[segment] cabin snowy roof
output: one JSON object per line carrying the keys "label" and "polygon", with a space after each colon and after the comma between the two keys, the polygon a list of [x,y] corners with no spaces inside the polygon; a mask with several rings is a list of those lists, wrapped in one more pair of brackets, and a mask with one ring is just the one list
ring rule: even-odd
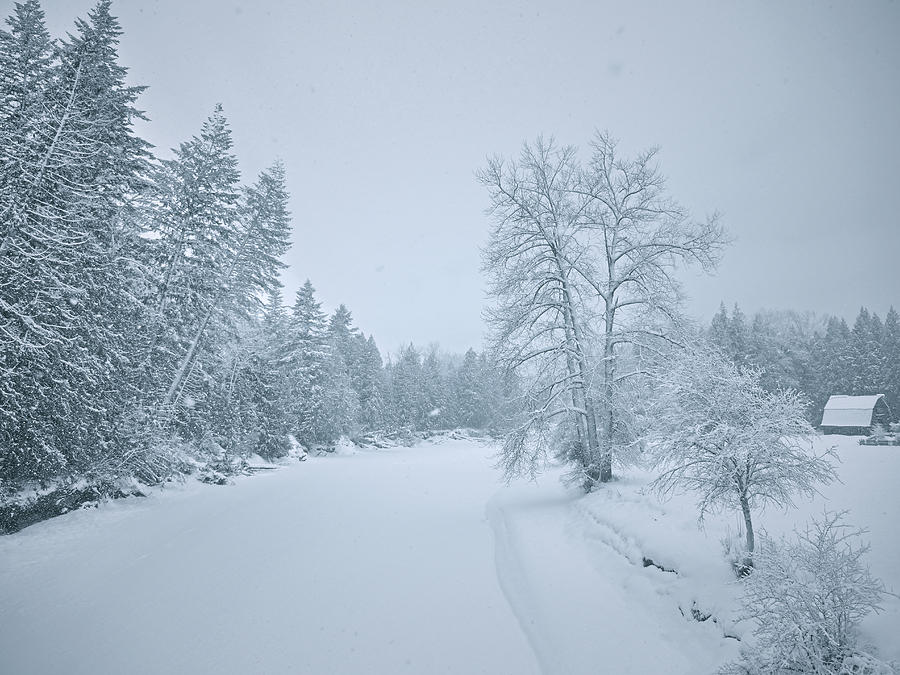
{"label": "cabin snowy roof", "polygon": [[883,394],[860,396],[836,395],[831,396],[825,406],[821,426],[840,427],[866,427],[871,426],[873,411],[878,401],[883,398]]}

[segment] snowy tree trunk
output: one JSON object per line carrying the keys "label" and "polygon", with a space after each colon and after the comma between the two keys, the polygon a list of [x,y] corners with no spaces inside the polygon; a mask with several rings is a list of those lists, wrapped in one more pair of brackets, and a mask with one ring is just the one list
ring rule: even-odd
{"label": "snowy tree trunk", "polygon": [[191,342],[188,350],[183,358],[175,375],[162,401],[161,407],[165,409],[174,403],[176,394],[181,388],[193,364],[199,345],[211,319],[225,295],[224,289],[229,287],[249,241],[254,231],[253,228],[248,228],[222,282],[222,290],[211,302]]}
{"label": "snowy tree trunk", "polygon": [[577,347],[577,355],[581,381],[579,390],[583,399],[583,414],[586,432],[588,451],[587,476],[589,483],[586,487],[590,489],[597,481],[609,480],[609,477],[603,479],[603,468],[597,421],[596,410],[593,399],[588,390],[585,377],[588,370],[587,359],[582,348],[582,335],[579,325],[573,321],[573,330]]}
{"label": "snowy tree trunk", "polygon": [[613,435],[615,427],[615,404],[614,397],[615,357],[613,340],[615,325],[615,311],[614,307],[606,310],[604,332],[603,375],[603,397],[605,422],[604,429],[604,446],[602,450],[600,472],[600,482],[607,482],[612,479],[611,457],[612,453]]}
{"label": "snowy tree trunk", "polygon": [[[74,104],[82,70],[82,61],[79,61],[74,80],[68,99],[67,104],[58,124],[51,144],[41,161],[38,173],[30,187],[32,191],[36,190],[42,183],[50,160],[56,151],[63,131],[68,123]],[[11,224],[0,243],[0,257],[6,252],[13,238],[15,231]],[[0,222],[4,221],[12,208],[12,200],[0,217]]]}
{"label": "snowy tree trunk", "polygon": [[572,392],[573,401],[578,419],[577,432],[580,443],[585,444],[587,453],[581,458],[586,474],[585,488],[589,490],[602,476],[601,468],[597,463],[600,453],[600,449],[594,403],[587,389],[586,376],[588,371],[586,358],[583,348],[584,343],[582,331],[579,323],[576,319],[575,308],[570,287],[566,279],[564,264],[558,252],[554,249],[554,257],[559,274],[563,297],[563,306],[564,324],[568,347],[566,353],[566,358],[570,376],[575,380]]}
{"label": "snowy tree trunk", "polygon": [[207,311],[191,342],[187,352],[183,358],[175,375],[162,401],[161,407],[165,409],[172,405],[175,400],[175,395],[179,390],[193,364],[194,359],[205,331],[212,316],[217,306],[212,305]]}
{"label": "snowy tree trunk", "polygon": [[746,538],[747,550],[751,561],[755,546],[755,540],[753,527],[749,502],[746,492],[742,492],[740,496],[740,504],[743,516],[746,532]]}

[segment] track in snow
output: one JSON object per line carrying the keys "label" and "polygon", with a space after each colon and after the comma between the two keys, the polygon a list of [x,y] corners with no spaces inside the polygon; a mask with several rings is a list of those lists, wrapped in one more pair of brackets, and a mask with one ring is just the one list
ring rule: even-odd
{"label": "track in snow", "polygon": [[691,675],[715,672],[722,661],[724,639],[719,630],[687,619],[678,611],[678,603],[669,594],[669,580],[654,569],[644,569],[639,553],[636,565],[619,541],[596,535],[608,527],[578,507],[584,494],[569,492],[560,485],[558,471],[551,471],[533,484],[517,484],[495,496],[487,508],[495,534],[498,575],[503,589],[533,647],[544,674],[551,675],[593,675],[597,673]]}

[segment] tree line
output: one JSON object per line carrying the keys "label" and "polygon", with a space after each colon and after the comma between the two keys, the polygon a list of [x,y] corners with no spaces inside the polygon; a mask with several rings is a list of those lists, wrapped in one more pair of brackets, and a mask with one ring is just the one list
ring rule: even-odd
{"label": "tree line", "polygon": [[825,403],[832,394],[856,395],[883,394],[895,420],[900,413],[900,317],[894,307],[890,308],[882,321],[877,313],[861,308],[851,328],[843,318],[790,311],[759,311],[748,320],[736,304],[730,313],[723,303],[707,329],[709,340],[737,365],[754,367],[760,371],[762,385],[769,390],[794,389],[806,395],[808,420],[814,424],[820,423]]}
{"label": "tree line", "polygon": [[0,391],[0,482],[9,492],[29,483],[135,477],[151,484],[201,463],[258,454],[271,459],[288,453],[292,438],[309,448],[333,443],[340,435],[461,425],[487,428],[500,422],[503,381],[483,354],[443,357],[434,348],[423,355],[410,345],[386,366],[372,337],[364,337],[343,305],[327,317],[309,280],[299,289],[290,307],[285,307],[279,278],[290,243],[291,222],[285,169],[277,161],[247,184],[241,181],[230,128],[221,106],[217,106],[196,135],[178,145],[169,159],[158,159],[133,126],[145,116],[135,105],[144,87],[129,85],[117,53],[121,29],[108,0],[102,0],[62,39],[50,38],[38,0],[17,3],[0,36]]}

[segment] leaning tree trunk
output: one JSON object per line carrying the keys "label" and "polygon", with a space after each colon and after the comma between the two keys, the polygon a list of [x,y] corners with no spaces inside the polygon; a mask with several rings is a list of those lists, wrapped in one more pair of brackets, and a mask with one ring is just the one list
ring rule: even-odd
{"label": "leaning tree trunk", "polygon": [[[37,174],[30,184],[26,196],[30,197],[41,185],[47,172],[50,160],[56,152],[64,130],[68,124],[74,105],[82,71],[82,61],[79,60],[71,90],[68,97],[66,107],[56,127],[51,144],[43,156]],[[0,256],[4,255],[14,238],[16,233],[11,221],[8,229],[0,242]],[[14,203],[12,198],[0,216],[0,220],[5,220],[12,208]]]}
{"label": "leaning tree trunk", "polygon": [[242,259],[247,245],[254,231],[252,227],[246,231],[239,247],[235,254],[223,279],[220,290],[211,301],[188,348],[162,401],[160,408],[170,408],[175,402],[177,393],[182,390],[187,378],[192,369],[201,341],[213,315],[219,308],[219,303],[224,299],[226,294],[222,289],[228,288],[235,276],[238,266]]}

